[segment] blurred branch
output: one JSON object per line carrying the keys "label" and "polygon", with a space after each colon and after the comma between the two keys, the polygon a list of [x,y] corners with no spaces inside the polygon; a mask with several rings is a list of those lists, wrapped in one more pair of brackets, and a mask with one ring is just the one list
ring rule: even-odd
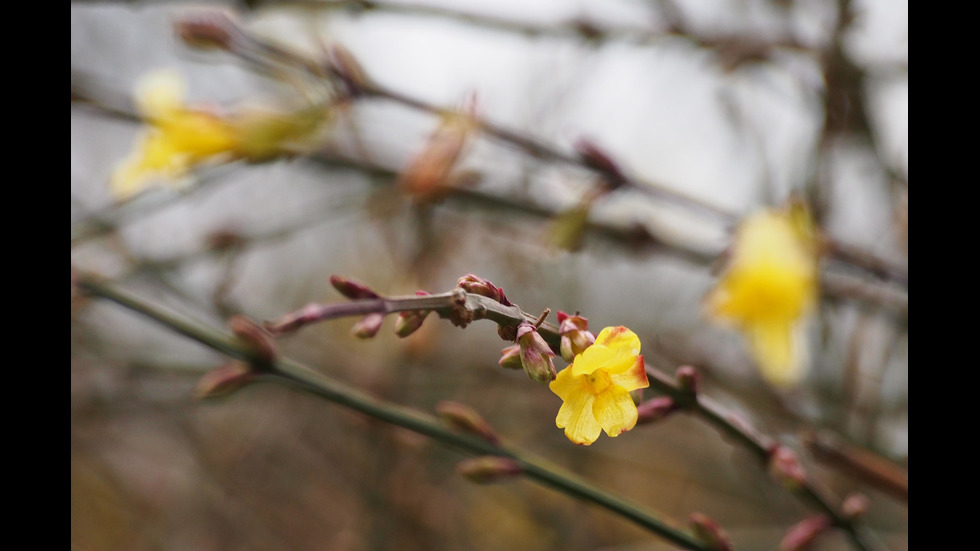
{"label": "blurred branch", "polygon": [[[568,153],[553,145],[478,117],[471,117],[485,134],[522,150],[532,157],[575,166],[593,172],[602,179],[653,197],[660,201],[682,208],[694,214],[732,225],[737,221],[737,215],[713,204],[659,184],[624,175],[614,163],[601,163],[586,155]],[[278,63],[300,68],[315,78],[329,77],[343,83],[351,99],[376,98],[392,101],[408,107],[437,115],[445,114],[450,110],[407,95],[376,83],[367,78],[359,68],[342,67],[333,62],[318,62],[251,34],[230,21],[225,22],[234,29],[233,39],[228,41],[227,46],[230,52],[259,67],[267,68]],[[830,256],[859,268],[876,277],[908,286],[907,268],[851,245],[828,238],[827,243]]]}
{"label": "blurred branch", "polygon": [[866,450],[845,443],[838,437],[826,432],[805,431],[801,436],[804,443],[819,461],[845,472],[903,501],[908,504],[908,471],[883,457]]}
{"label": "blurred branch", "polygon": [[[576,498],[596,504],[684,548],[703,551],[710,551],[710,547],[689,534],[674,527],[636,504],[597,488],[576,475],[509,447],[495,445],[483,439],[450,431],[434,417],[383,401],[320,374],[296,362],[282,358],[275,358],[262,372],[258,379],[288,384],[332,402],[391,424],[408,429],[470,454],[503,457],[516,461],[526,475],[539,483]],[[78,282],[80,289],[94,296],[107,299],[152,319],[178,333],[227,355],[248,362],[258,364],[264,362],[248,344],[235,337],[203,325],[186,317],[145,301],[113,284],[88,275],[79,275]]]}
{"label": "blurred branch", "polygon": [[[586,226],[587,234],[638,250],[648,250],[657,254],[666,254],[698,265],[709,265],[715,261],[715,255],[687,244],[661,239],[648,228],[639,224],[623,226],[589,220]],[[113,204],[71,225],[72,245],[77,245],[86,241],[112,232],[125,222],[137,216],[143,216],[172,204],[184,196],[169,194],[149,194],[126,202]],[[908,303],[907,292],[847,275],[830,273],[825,270],[821,289],[829,296],[851,299],[885,307],[907,318]],[[447,200],[463,204],[549,219],[558,215],[559,211],[527,201],[520,201],[472,189],[456,188]],[[310,157],[312,161],[332,167],[354,170],[389,182],[398,176],[398,171],[368,161],[348,158],[322,152]],[[291,224],[289,228],[276,229],[243,237],[244,240],[274,238],[281,237],[290,230],[332,219],[318,215],[319,209],[314,209],[309,216],[292,217],[303,222]],[[124,106],[106,104],[79,88],[74,94],[88,105],[117,116],[136,121],[138,117]],[[189,193],[227,173],[221,167],[213,167],[204,172],[199,185],[190,189]],[[165,265],[176,261],[172,259],[150,262],[156,265]],[[883,265],[870,257],[864,258],[878,267]]]}

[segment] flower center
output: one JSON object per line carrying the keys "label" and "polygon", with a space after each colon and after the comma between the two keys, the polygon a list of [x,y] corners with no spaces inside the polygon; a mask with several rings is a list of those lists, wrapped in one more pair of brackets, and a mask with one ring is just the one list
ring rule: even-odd
{"label": "flower center", "polygon": [[593,394],[597,395],[607,389],[612,384],[609,376],[606,370],[600,368],[591,373],[583,375],[586,385]]}

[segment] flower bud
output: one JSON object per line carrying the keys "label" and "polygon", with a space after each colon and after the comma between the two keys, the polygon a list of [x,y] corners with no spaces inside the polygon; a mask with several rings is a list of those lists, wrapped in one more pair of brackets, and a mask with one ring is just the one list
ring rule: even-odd
{"label": "flower bud", "polygon": [[[404,338],[410,335],[419,329],[427,316],[430,310],[413,311],[401,312],[397,315],[394,328],[395,334],[400,338]],[[415,292],[417,296],[429,296],[428,292],[420,290]]]}
{"label": "flower bud", "polygon": [[231,15],[225,12],[216,10],[209,10],[187,15],[175,22],[175,31],[178,37],[190,46],[198,48],[208,48],[229,49],[238,31],[237,24]]}
{"label": "flower bud", "polygon": [[595,342],[595,337],[592,333],[588,331],[588,323],[586,318],[578,315],[569,316],[563,312],[558,311],[559,328],[558,332],[561,338],[560,345],[560,351],[563,358],[568,362],[572,362],[577,355],[581,353]]}
{"label": "flower bud", "polygon": [[379,298],[379,295],[367,286],[351,279],[336,275],[331,275],[329,279],[331,284],[339,293],[352,300],[363,299]]}
{"label": "flower bud", "polygon": [[374,313],[364,316],[352,329],[352,335],[361,339],[369,339],[374,337],[380,329],[384,320],[384,314],[380,313]]}
{"label": "flower bud", "polygon": [[501,357],[498,363],[500,366],[508,369],[523,369],[523,363],[521,359],[521,352],[520,345],[516,344],[505,348],[501,352]]}
{"label": "flower bud", "polygon": [[869,498],[860,492],[854,492],[847,495],[843,501],[841,508],[844,517],[853,520],[865,514],[869,506]]}
{"label": "flower bud", "polygon": [[660,396],[641,403],[637,406],[637,413],[638,415],[637,424],[647,424],[655,422],[668,416],[679,408],[672,398],[665,396]]}
{"label": "flower bud", "polygon": [[780,544],[779,551],[801,551],[809,548],[816,538],[830,528],[832,524],[829,518],[824,515],[815,515],[797,523],[789,529]]}
{"label": "flower bud", "polygon": [[512,304],[506,297],[502,289],[497,287],[489,281],[474,274],[468,274],[459,278],[457,282],[457,286],[467,292],[489,298],[510,307]]}
{"label": "flower bud", "polygon": [[769,471],[773,478],[788,488],[793,489],[803,486],[806,482],[806,475],[795,452],[787,446],[782,445],[778,445],[770,452],[769,463]]}
{"label": "flower bud", "polygon": [[556,378],[556,372],[552,359],[555,355],[533,325],[525,322],[519,326],[517,334],[522,364],[526,373],[531,379],[543,384],[547,384]]}
{"label": "flower bud", "polygon": [[498,456],[482,456],[461,461],[458,465],[457,470],[462,476],[473,482],[483,484],[505,481],[523,473],[523,468],[520,463],[511,458]]}
{"label": "flower bud", "polygon": [[731,551],[732,548],[727,533],[717,525],[717,523],[702,513],[696,512],[690,515],[689,520],[694,534],[714,551]]}
{"label": "flower bud", "polygon": [[442,401],[437,404],[435,409],[442,419],[455,429],[477,436],[495,445],[499,445],[500,439],[489,423],[472,408],[464,404],[450,401]]}
{"label": "flower bud", "polygon": [[679,367],[674,375],[679,387],[695,396],[700,390],[700,375],[694,367],[686,365]]}
{"label": "flower bud", "polygon": [[230,318],[228,322],[229,328],[234,335],[247,344],[252,357],[252,361],[256,363],[258,367],[267,368],[275,361],[278,355],[278,344],[268,331],[247,317],[241,315],[237,315]]}
{"label": "flower bud", "polygon": [[256,373],[249,365],[239,362],[232,362],[209,371],[200,379],[194,390],[194,396],[200,399],[217,397],[228,394],[244,386],[255,379]]}

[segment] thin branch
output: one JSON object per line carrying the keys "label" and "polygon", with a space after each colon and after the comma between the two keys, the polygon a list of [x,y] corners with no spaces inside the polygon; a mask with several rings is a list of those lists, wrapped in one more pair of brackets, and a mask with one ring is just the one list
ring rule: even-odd
{"label": "thin branch", "polygon": [[[450,431],[434,417],[381,400],[325,376],[289,359],[277,358],[258,379],[291,385],[329,401],[389,423],[427,436],[444,444],[470,454],[508,457],[518,462],[528,477],[567,495],[596,504],[684,548],[702,551],[711,551],[708,545],[649,512],[637,504],[596,487],[574,474],[547,463],[526,453],[504,446],[498,446],[477,437]],[[229,356],[248,362],[258,361],[247,344],[229,335],[206,326],[189,318],[148,302],[110,283],[91,276],[81,275],[78,280],[78,287],[94,296],[105,298],[152,319],[174,331]]]}
{"label": "thin branch", "polygon": [[885,458],[870,451],[847,444],[829,433],[808,431],[802,434],[802,440],[818,460],[843,471],[903,501],[908,504],[908,471]]}
{"label": "thin branch", "polygon": [[[525,313],[515,306],[504,306],[491,299],[457,289],[450,293],[417,297],[361,299],[343,303],[325,304],[311,304],[268,325],[268,329],[275,334],[282,334],[319,321],[366,314],[424,310],[437,311],[443,318],[459,314],[453,310],[460,307],[472,310],[471,320],[490,319],[501,325],[516,325],[522,322],[534,322],[537,317]],[[749,450],[764,463],[768,463],[779,444],[778,440],[758,431],[738,415],[727,410],[711,399],[682,386],[673,378],[647,364],[646,371],[651,388],[671,397],[676,403],[714,427],[737,444]],[[867,550],[876,548],[862,528],[844,515],[832,502],[832,498],[810,479],[806,478],[797,481],[793,492],[813,507],[829,517],[836,526],[844,530],[857,548]],[[545,325],[538,331],[553,348],[558,349],[560,338],[554,326]]]}
{"label": "thin branch", "polygon": [[[589,221],[585,230],[591,235],[633,248],[672,256],[699,265],[709,265],[715,261],[715,255],[694,246],[661,238],[648,228],[640,224],[626,225]],[[183,195],[154,194],[148,197],[138,197],[134,200],[115,204],[72,224],[72,246],[113,231],[120,225],[137,216],[144,216],[171,204]],[[827,273],[822,277],[822,291],[830,296],[851,299],[886,307],[901,316],[907,316],[908,304],[907,292],[842,274]],[[498,209],[541,218],[552,218],[560,212],[528,201],[518,201],[497,195],[466,188],[454,189],[447,199],[485,208]],[[324,152],[309,157],[311,161],[334,167],[356,170],[389,182],[399,174],[396,170],[363,160],[344,157]],[[77,96],[94,108],[135,121],[140,119],[124,106],[104,104],[80,89]],[[207,170],[202,177],[202,186],[225,173],[220,166]],[[310,220],[326,221],[330,218],[320,216]],[[828,243],[829,250],[836,250],[834,243]],[[867,260],[875,257],[864,255]]]}
{"label": "thin branch", "polygon": [[[714,219],[731,226],[737,221],[738,215],[711,203],[660,184],[625,175],[614,166],[593,162],[585,156],[566,153],[558,147],[479,117],[472,116],[474,120],[485,134],[518,148],[533,157],[571,165],[593,172],[607,181],[614,181],[621,185],[656,198],[660,201],[683,208],[695,214]],[[450,110],[410,96],[363,78],[352,78],[331,63],[320,63],[253,35],[239,27],[235,27],[234,39],[229,43],[229,50],[246,61],[265,67],[277,62],[300,68],[316,78],[323,78],[326,74],[344,83],[352,99],[365,98],[377,98],[389,100],[417,110],[440,115]],[[829,256],[859,268],[876,277],[908,286],[908,268],[855,246],[828,238],[826,243]]]}

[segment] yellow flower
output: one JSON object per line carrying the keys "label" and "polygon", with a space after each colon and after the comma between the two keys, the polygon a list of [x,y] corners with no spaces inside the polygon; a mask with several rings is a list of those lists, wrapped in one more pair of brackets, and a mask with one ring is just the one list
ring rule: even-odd
{"label": "yellow flower", "polygon": [[575,357],[572,365],[558,373],[557,378],[549,384],[550,389],[564,401],[556,418],[556,427],[565,429],[566,436],[575,444],[589,445],[596,441],[603,430],[612,438],[633,428],[637,421],[637,409],[629,392],[649,386],[642,357],[639,353],[640,342],[636,334],[623,326],[606,328],[601,331],[594,344]]}
{"label": "yellow flower", "polygon": [[797,383],[802,376],[806,355],[805,341],[802,334],[804,320],[815,304],[817,297],[817,248],[814,228],[808,212],[799,204],[782,211],[765,211],[754,215],[743,221],[736,233],[732,257],[726,270],[717,286],[705,299],[710,314],[717,319],[730,321],[743,333],[765,378],[773,384],[785,387]]}
{"label": "yellow flower", "polygon": [[149,75],[140,81],[137,90],[136,101],[139,112],[149,122],[131,155],[117,166],[110,180],[111,189],[118,199],[124,199],[140,191],[156,180],[179,181],[195,166],[230,153],[235,149],[238,141],[234,129],[226,120],[212,113],[187,108],[184,104],[185,86],[182,80],[177,74],[169,72],[157,72]]}

